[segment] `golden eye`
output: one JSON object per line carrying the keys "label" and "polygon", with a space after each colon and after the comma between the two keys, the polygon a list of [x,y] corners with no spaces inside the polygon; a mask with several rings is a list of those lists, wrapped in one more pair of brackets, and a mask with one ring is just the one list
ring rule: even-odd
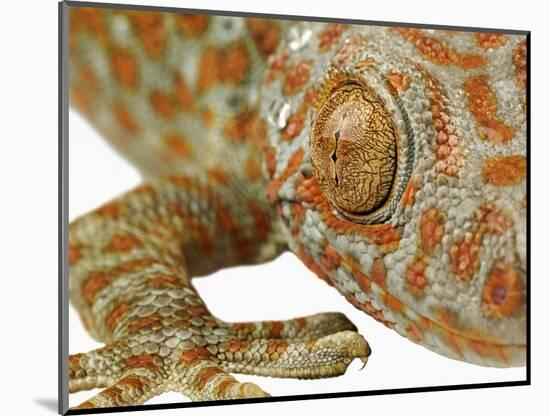
{"label": "golden eye", "polygon": [[348,81],[337,86],[322,103],[313,122],[310,148],[313,170],[325,195],[338,210],[353,217],[366,215],[376,212],[387,202],[392,191],[398,164],[398,136],[391,115],[380,98],[366,85],[358,81]]}

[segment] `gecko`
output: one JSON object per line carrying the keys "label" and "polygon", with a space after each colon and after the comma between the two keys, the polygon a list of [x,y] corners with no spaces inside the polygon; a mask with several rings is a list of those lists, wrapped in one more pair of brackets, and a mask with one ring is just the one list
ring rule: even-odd
{"label": "gecko", "polygon": [[309,379],[342,375],[353,359],[369,360],[370,345],[343,313],[327,312],[283,321],[227,322],[211,314],[190,280],[231,266],[262,264],[288,250],[360,310],[406,338],[448,358],[491,367],[524,366],[526,358],[527,229],[526,88],[527,77],[526,36],[510,34],[255,18],[70,6],[68,39],[70,102],[119,153],[140,170],[144,183],[69,223],[69,295],[87,332],[105,345],[97,350],[69,355],[69,392],[103,388],[76,409],[138,405],[166,391],[176,391],[194,401],[263,397],[270,395],[257,384],[237,381],[233,373]]}

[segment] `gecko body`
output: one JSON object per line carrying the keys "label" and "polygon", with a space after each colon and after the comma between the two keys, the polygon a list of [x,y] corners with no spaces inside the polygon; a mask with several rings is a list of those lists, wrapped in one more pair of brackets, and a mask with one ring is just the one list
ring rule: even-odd
{"label": "gecko body", "polygon": [[353,359],[367,360],[371,348],[342,313],[325,313],[283,321],[228,323],[212,315],[191,284],[191,278],[235,265],[263,263],[290,249],[304,264],[356,307],[411,340],[448,357],[486,366],[519,366],[525,363],[526,219],[526,45],[524,36],[243,18],[70,7],[69,36],[71,102],[113,146],[141,171],[145,183],[69,224],[70,297],[88,331],[106,347],[69,356],[70,392],[99,387],[105,389],[78,407],[87,408],[140,404],[165,391],[178,391],[196,401],[267,396],[255,383],[239,383],[230,373],[318,379],[342,374]]}

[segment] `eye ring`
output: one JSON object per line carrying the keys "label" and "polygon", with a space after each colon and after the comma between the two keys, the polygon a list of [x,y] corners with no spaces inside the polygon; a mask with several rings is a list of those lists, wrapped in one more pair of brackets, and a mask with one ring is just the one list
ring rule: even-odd
{"label": "eye ring", "polygon": [[367,223],[379,223],[387,219],[394,212],[399,196],[403,190],[402,182],[399,177],[402,170],[400,135],[391,113],[384,101],[362,76],[351,77],[347,74],[339,74],[336,78],[332,77],[326,81],[318,102],[317,111],[313,118],[310,139],[310,150],[313,172],[317,179],[325,196],[341,215],[354,222]]}

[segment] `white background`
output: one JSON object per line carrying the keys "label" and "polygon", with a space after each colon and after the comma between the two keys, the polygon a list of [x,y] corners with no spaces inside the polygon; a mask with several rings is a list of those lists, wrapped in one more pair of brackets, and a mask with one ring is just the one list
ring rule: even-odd
{"label": "white background", "polygon": [[[55,414],[57,388],[57,7],[56,2],[43,0],[3,6],[1,91],[0,97],[3,150],[0,154],[0,179],[3,191],[0,220],[0,248],[3,279],[1,352],[4,393],[2,403],[4,413]],[[145,4],[290,14],[460,25],[532,30],[532,187],[531,201],[533,225],[532,242],[532,372],[533,386],[497,389],[232,406],[151,412],[146,414],[247,414],[309,411],[329,414],[356,409],[373,414],[405,412],[448,415],[470,413],[516,414],[523,409],[548,408],[542,393],[548,391],[548,326],[546,322],[549,287],[545,265],[548,223],[545,160],[549,152],[545,105],[549,92],[546,76],[549,65],[546,40],[550,38],[543,11],[524,3],[461,1],[459,6],[443,6],[441,2],[359,2],[340,0],[336,3],[278,1],[270,4],[232,0],[231,4],[212,0],[171,2],[156,0]],[[333,290],[314,277],[292,255],[287,255],[266,267],[233,269],[197,282],[197,287],[214,313],[227,320],[280,319],[327,310],[344,311],[368,338],[374,351],[372,359],[362,372],[358,372],[359,363],[353,363],[345,376],[329,380],[301,381],[255,378],[265,389],[277,395],[494,380],[498,378],[517,379],[510,371],[479,368],[445,359],[405,340],[353,308]],[[80,120],[71,120],[71,216],[83,213],[137,182],[139,178],[105,147]],[[96,347],[72,316],[70,352],[78,352]],[[88,398],[89,393],[82,393],[76,400]],[[223,299],[226,293],[232,293],[232,299]],[[176,394],[170,401],[180,400]]]}

